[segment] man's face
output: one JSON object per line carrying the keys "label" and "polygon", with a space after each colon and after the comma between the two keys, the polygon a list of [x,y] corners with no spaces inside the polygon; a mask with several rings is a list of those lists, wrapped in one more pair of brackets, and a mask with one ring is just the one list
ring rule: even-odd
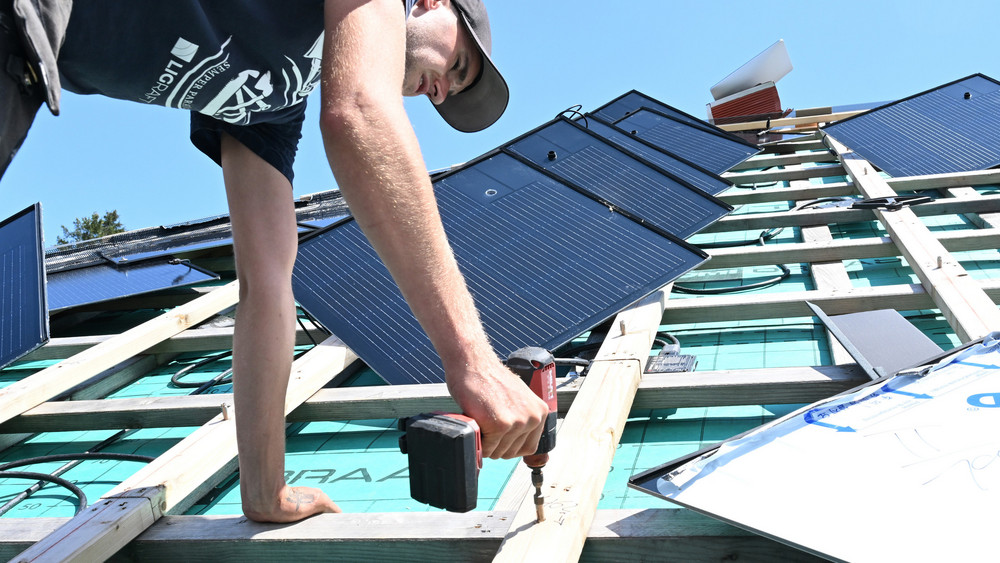
{"label": "man's face", "polygon": [[482,62],[480,53],[469,33],[449,4],[442,2],[431,2],[432,9],[425,8],[425,2],[420,2],[407,21],[407,35],[406,64],[402,95],[409,96],[427,95],[435,105],[443,102],[446,96],[460,92],[475,80],[479,74]]}

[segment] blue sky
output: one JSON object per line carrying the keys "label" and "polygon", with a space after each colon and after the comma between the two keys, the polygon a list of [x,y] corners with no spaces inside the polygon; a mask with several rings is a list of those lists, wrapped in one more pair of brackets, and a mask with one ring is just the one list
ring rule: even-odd
{"label": "blue sky", "polygon": [[[712,85],[778,39],[784,39],[795,69],[777,84],[786,109],[895,100],[977,72],[1000,78],[1000,59],[996,41],[1000,3],[987,1],[959,2],[899,1],[780,2],[762,1],[675,2],[662,0],[591,1],[487,0],[494,31],[494,58],[509,82],[513,95],[506,115],[485,133],[462,134],[448,128],[425,99],[408,99],[407,108],[419,138],[429,170],[469,160],[544,122],[575,103],[588,111],[633,88],[702,118]],[[75,217],[117,208],[127,229],[165,225],[227,212],[220,169],[188,142],[188,117],[185,112],[64,92],[62,116],[54,118],[43,108],[23,148],[0,183],[0,219],[41,201],[47,246],[54,243],[62,225],[70,225]],[[295,196],[335,188],[318,135],[318,100],[314,94],[296,164]]]}

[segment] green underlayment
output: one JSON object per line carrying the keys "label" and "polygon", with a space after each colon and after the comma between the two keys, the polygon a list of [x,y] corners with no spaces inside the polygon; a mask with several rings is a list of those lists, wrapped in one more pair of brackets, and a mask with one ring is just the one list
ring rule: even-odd
{"label": "green underlayment", "polygon": [[[409,499],[405,456],[399,452],[395,419],[344,422],[319,422],[289,425],[285,476],[291,484],[320,487],[349,512],[388,512],[433,510]],[[600,501],[599,508],[670,507],[670,503],[627,488],[626,483],[630,476],[742,432],[787,413],[797,405],[746,406],[632,411]],[[678,338],[682,354],[697,355],[697,371],[821,365],[831,364],[825,333],[813,317],[660,326]],[[56,453],[82,451],[113,435],[114,431],[42,433],[0,452],[0,462]],[[91,503],[139,468],[137,462],[86,461],[63,475],[83,488]],[[902,258],[885,258],[843,261],[855,288],[918,282]],[[188,435],[194,428],[140,429],[103,450],[157,456]],[[779,273],[777,267],[761,267],[694,271],[677,283],[698,288],[730,287],[772,278]],[[205,356],[190,355],[173,361],[114,393],[111,397],[138,397],[188,394],[192,390],[174,388],[168,381],[176,370]],[[71,516],[76,506],[73,497],[57,486],[49,485],[3,516],[9,518]],[[491,510],[518,461],[486,460],[479,480],[479,510]],[[188,512],[192,514],[239,514],[238,475],[229,476]],[[937,310],[901,312],[944,349],[957,345],[958,340]],[[1000,278],[1000,254],[995,250],[955,253],[973,277]],[[788,264],[792,274],[787,280],[756,292],[780,292],[814,290],[806,265]],[[876,222],[831,226],[834,239],[886,236]],[[31,362],[0,371],[1,388],[55,362]],[[955,216],[923,218],[932,231],[975,228],[965,219]],[[760,231],[698,235],[691,240],[696,243],[717,240],[756,240]],[[0,478],[0,505],[33,482]],[[187,376],[187,381],[207,380],[229,366],[225,358]],[[790,209],[790,202],[741,206],[736,213],[758,213]],[[801,241],[798,228],[786,228],[766,244],[777,244]],[[361,372],[353,384],[380,384],[372,372]],[[48,472],[63,464],[58,462],[16,470]],[[219,385],[213,392],[230,392],[230,385]],[[109,318],[101,326],[105,329],[116,320]],[[573,455],[557,449],[552,455]],[[674,293],[672,299],[690,298]]]}

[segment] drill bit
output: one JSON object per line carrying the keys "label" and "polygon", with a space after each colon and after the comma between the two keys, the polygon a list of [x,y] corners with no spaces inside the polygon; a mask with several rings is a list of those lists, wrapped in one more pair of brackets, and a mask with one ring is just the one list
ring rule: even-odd
{"label": "drill bit", "polygon": [[536,518],[538,523],[544,522],[544,497],[542,493],[542,487],[543,479],[541,467],[532,467],[531,476],[531,481],[535,488],[534,501],[536,512]]}

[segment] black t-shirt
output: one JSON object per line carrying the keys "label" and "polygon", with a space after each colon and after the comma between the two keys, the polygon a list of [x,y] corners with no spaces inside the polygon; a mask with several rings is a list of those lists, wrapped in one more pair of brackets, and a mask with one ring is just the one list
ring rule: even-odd
{"label": "black t-shirt", "polygon": [[[221,131],[231,134],[291,180],[293,162],[305,111],[305,99],[319,84],[324,25],[322,0],[156,0],[124,3],[119,0],[76,1],[58,63],[64,88],[80,94],[96,94],[143,103],[192,110],[191,140],[200,149],[219,163]],[[407,15],[415,0],[403,2]]]}

